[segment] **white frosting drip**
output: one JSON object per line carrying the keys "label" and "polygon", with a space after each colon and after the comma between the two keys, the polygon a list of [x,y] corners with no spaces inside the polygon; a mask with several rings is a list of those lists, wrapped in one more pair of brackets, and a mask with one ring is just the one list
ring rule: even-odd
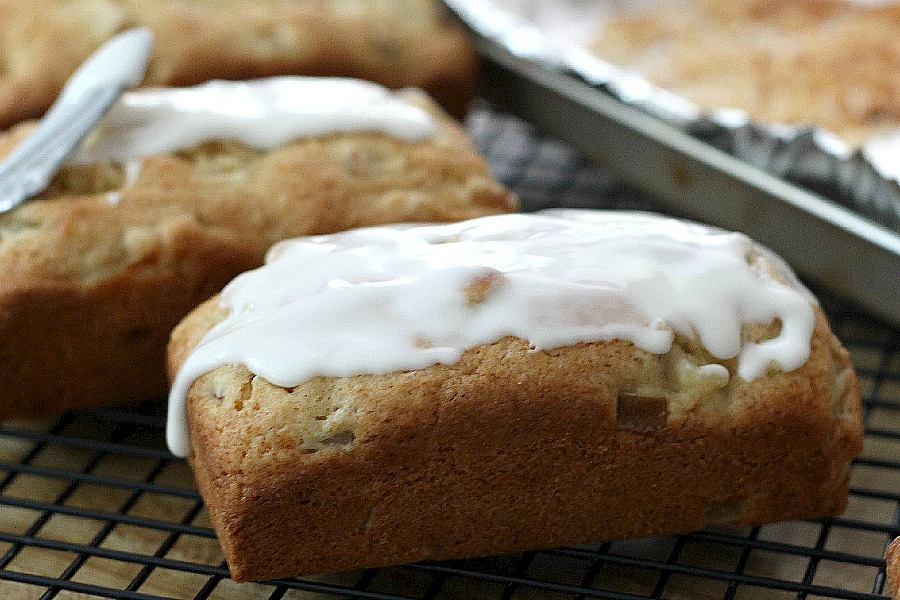
{"label": "white frosting drip", "polygon": [[[455,364],[466,349],[511,335],[528,340],[534,349],[548,349],[582,342],[623,338],[652,353],[667,353],[676,332],[699,339],[712,355],[722,359],[738,357],[738,375],[748,381],[761,375],[771,363],[790,371],[807,361],[814,320],[812,301],[804,290],[788,287],[746,262],[754,243],[744,236],[658,216],[639,213],[570,210],[488,217],[455,224],[370,228],[281,242],[271,249],[265,266],[238,276],[222,292],[221,303],[231,314],[206,335],[178,372],[169,397],[168,444],[175,455],[189,452],[184,402],[194,379],[224,364],[242,364],[274,384],[290,388],[314,376],[345,376],[419,369],[437,363]],[[741,341],[741,325],[750,322],[768,323],[775,318],[782,320],[781,334],[758,344]],[[482,302],[471,302],[465,288],[483,277],[491,282]],[[713,373],[725,369],[717,365],[707,368]]]}
{"label": "white frosting drip", "polygon": [[378,131],[403,140],[420,140],[434,135],[438,129],[434,119],[423,109],[408,102],[401,96],[377,84],[353,79],[301,77],[279,77],[242,82],[216,81],[190,88],[165,88],[136,90],[125,94],[69,159],[70,164],[102,162],[125,162],[133,158],[187,149],[211,139],[233,139],[255,148],[272,148],[302,137],[362,131]]}

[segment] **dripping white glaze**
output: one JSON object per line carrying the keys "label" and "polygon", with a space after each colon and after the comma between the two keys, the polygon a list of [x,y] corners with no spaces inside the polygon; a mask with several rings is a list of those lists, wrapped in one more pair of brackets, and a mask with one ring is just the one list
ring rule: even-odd
{"label": "dripping white glaze", "polygon": [[[804,289],[786,286],[745,259],[755,246],[747,237],[655,215],[640,213],[569,210],[487,217],[456,224],[370,228],[280,242],[270,250],[265,266],[238,276],[222,291],[221,302],[231,313],[207,334],[178,372],[170,393],[167,437],[171,451],[182,456],[189,452],[184,400],[194,379],[224,364],[241,364],[278,386],[293,387],[314,376],[347,376],[424,368],[435,363],[456,363],[466,349],[511,335],[528,340],[534,349],[547,349],[581,342],[623,338],[652,353],[667,353],[676,332],[699,339],[712,355],[722,359],[738,357],[738,375],[747,380],[761,376],[772,363],[789,372],[807,361],[814,322],[813,300]],[[742,323],[766,322],[780,318],[781,334],[758,344],[741,341]],[[473,303],[465,291],[475,280],[491,281],[482,301]]]}
{"label": "dripping white glaze", "polygon": [[124,162],[139,157],[188,149],[210,139],[233,139],[255,148],[272,148],[302,137],[361,131],[378,131],[403,140],[417,140],[433,136],[438,127],[427,111],[404,100],[403,96],[374,83],[346,78],[277,77],[242,82],[216,81],[189,88],[163,88],[138,90],[125,93],[68,160],[70,164],[105,162]]}

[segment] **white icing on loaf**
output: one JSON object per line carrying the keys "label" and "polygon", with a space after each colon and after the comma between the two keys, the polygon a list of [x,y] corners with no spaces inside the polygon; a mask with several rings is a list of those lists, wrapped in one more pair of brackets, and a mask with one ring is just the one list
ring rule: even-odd
{"label": "white icing on loaf", "polygon": [[[376,227],[280,242],[270,250],[265,266],[238,276],[222,291],[221,302],[231,313],[208,333],[177,373],[169,399],[168,444],[177,456],[189,452],[183,403],[194,379],[224,364],[241,364],[278,386],[293,387],[314,376],[347,376],[419,369],[438,363],[454,364],[466,350],[510,335],[525,339],[537,350],[617,338],[629,340],[646,351],[660,354],[669,351],[675,332],[699,340],[712,356],[722,359],[738,357],[738,375],[747,381],[763,375],[772,364],[788,372],[807,361],[815,318],[812,299],[804,289],[783,284],[766,271],[748,264],[748,254],[759,248],[746,236],[645,213],[570,210],[493,216],[447,225]],[[782,323],[778,336],[760,343],[741,341],[741,326],[748,323],[768,323],[777,318]],[[726,370],[716,364],[710,372]]]}
{"label": "white icing on loaf", "polygon": [[269,149],[302,137],[361,131],[377,131],[405,140],[418,140],[435,135],[437,128],[434,119],[423,109],[408,102],[400,95],[374,83],[346,78],[278,77],[241,82],[215,81],[194,87],[143,89],[126,93],[104,118],[69,159],[70,165],[100,162],[125,162],[133,158],[188,149],[208,140],[219,139],[236,140],[254,148]]}

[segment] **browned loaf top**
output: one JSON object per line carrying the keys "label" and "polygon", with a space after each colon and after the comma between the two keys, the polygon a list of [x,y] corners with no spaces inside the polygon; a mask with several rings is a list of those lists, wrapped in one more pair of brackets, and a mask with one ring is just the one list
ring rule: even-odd
{"label": "browned loaf top", "polygon": [[683,0],[648,4],[646,9],[609,20],[592,44],[599,55],[612,62],[638,72],[653,82],[686,98],[706,109],[737,108],[764,122],[813,125],[826,128],[852,143],[860,145],[875,134],[900,128],[900,46],[897,42],[900,5],[893,3],[865,3],[848,0],[802,0],[787,2],[775,0]]}
{"label": "browned loaf top", "polygon": [[476,56],[461,28],[448,21],[438,0],[397,0],[390,2],[319,0],[208,0],[188,3],[178,0],[0,0],[0,130],[23,119],[39,117],[57,96],[67,78],[90,53],[115,34],[130,27],[143,26],[151,28],[156,41],[144,84],[158,86],[186,86],[213,79],[244,79],[286,74],[346,76],[372,80],[392,88],[417,87],[425,89],[454,114],[461,115],[474,89]]}
{"label": "browned loaf top", "polygon": [[890,544],[886,552],[887,574],[887,589],[889,593],[894,600],[900,600],[900,536]]}
{"label": "browned loaf top", "polygon": [[[121,164],[96,165],[63,169],[43,195],[0,217],[0,418],[46,414],[68,408],[127,402],[162,395],[167,389],[164,354],[169,332],[179,319],[237,274],[259,264],[271,243],[283,238],[400,221],[449,221],[508,211],[516,207],[512,195],[493,179],[462,128],[421,94],[409,94],[438,118],[439,133],[420,142],[405,142],[377,133],[343,134],[300,139],[270,151],[255,150],[230,142],[209,142],[191,150],[141,159],[134,182]],[[0,138],[1,157],[26,133],[28,126],[20,126]]]}
{"label": "browned loaf top", "polygon": [[[650,354],[623,340],[584,343],[552,350],[530,351],[528,342],[510,337],[468,350],[458,363],[393,374],[311,379],[293,388],[278,387],[240,366],[223,366],[197,379],[186,402],[193,470],[234,577],[240,581],[435,559],[446,559],[694,530],[712,523],[756,524],[790,518],[812,518],[840,513],[847,503],[850,459],[861,451],[860,400],[849,358],[818,309],[809,361],[793,372],[773,372],[749,382],[736,377],[721,391],[705,388],[691,374],[711,356],[695,343],[679,337],[667,355]],[[169,369],[174,374],[204,333],[226,315],[213,298],[190,314],[174,331],[169,349]],[[776,326],[747,328],[746,335],[756,340],[774,335]]]}

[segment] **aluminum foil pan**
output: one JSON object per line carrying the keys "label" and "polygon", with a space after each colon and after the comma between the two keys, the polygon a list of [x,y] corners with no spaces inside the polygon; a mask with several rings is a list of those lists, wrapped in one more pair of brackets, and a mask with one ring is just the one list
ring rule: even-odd
{"label": "aluminum foil pan", "polygon": [[[605,18],[623,9],[623,0],[603,2],[582,0],[446,0],[446,4],[476,33],[501,45],[517,57],[540,64],[544,68],[571,74],[625,103],[663,120],[699,139],[779,178],[799,184],[819,193],[893,232],[900,232],[900,129],[896,136],[874,139],[856,149],[825,130],[809,127],[784,126],[759,123],[734,110],[704,111],[685,99],[653,85],[641,77],[607,63],[588,50],[583,43]],[[886,73],[885,77],[900,76],[896,73]]]}

